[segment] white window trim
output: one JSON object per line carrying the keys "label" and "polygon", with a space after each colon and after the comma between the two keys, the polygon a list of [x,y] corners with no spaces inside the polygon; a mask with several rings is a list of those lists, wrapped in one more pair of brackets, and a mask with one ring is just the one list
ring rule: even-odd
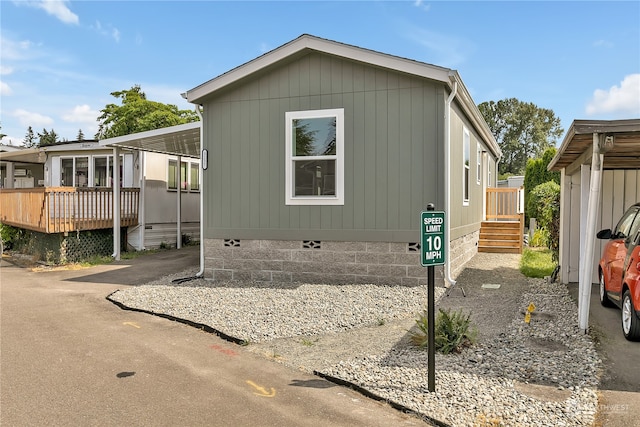
{"label": "white window trim", "polygon": [[[470,133],[465,126],[463,129],[463,144],[462,163],[463,167],[462,172],[462,192],[463,206],[468,206],[470,201],[470,165],[465,164],[465,154],[468,147],[469,153],[469,158],[468,160],[470,164]],[[468,193],[468,198],[465,198],[465,193]],[[465,170],[468,170],[468,174],[465,174]],[[467,182],[467,177],[469,178],[469,182]]]}
{"label": "white window trim", "polygon": [[[200,164],[198,161],[188,160],[182,159],[179,163],[177,158],[173,158],[169,157],[166,163],[166,175],[167,179],[166,184],[166,188],[168,192],[177,192],[179,187],[182,193],[199,193],[201,189],[192,189],[191,168],[195,166],[198,170],[198,174],[200,174]],[[171,162],[176,163],[178,172],[177,187],[173,188],[169,187],[169,169]],[[182,164],[186,164],[186,180],[187,184],[186,188],[182,188]],[[195,184],[199,185],[199,182]]]}
{"label": "white window trim", "polygon": [[477,147],[477,152],[476,175],[476,179],[477,185],[481,185],[482,175],[482,152],[480,144],[478,144]]}
{"label": "white window trim", "polygon": [[[285,117],[285,199],[285,205],[344,205],[344,108],[337,109],[311,110],[304,111],[286,112]],[[294,196],[293,187],[294,183],[293,176],[293,165],[294,159],[293,152],[292,123],[293,119],[303,119],[323,118],[327,117],[336,117],[336,156],[305,156],[305,159],[312,160],[336,159],[335,196]]]}

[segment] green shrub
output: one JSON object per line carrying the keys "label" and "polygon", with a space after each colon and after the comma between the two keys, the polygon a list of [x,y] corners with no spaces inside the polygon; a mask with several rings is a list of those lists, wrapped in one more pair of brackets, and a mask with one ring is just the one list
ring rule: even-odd
{"label": "green shrub", "polygon": [[[475,341],[477,331],[471,326],[470,314],[464,315],[462,310],[452,313],[448,310],[440,309],[436,318],[434,339],[435,343],[435,350],[439,351],[444,354],[448,354],[452,352],[460,352],[465,347],[472,345]],[[419,330],[411,333],[410,338],[413,344],[421,348],[427,348],[428,344],[428,314],[426,310],[415,320]]]}
{"label": "green shrub", "polygon": [[554,146],[545,150],[541,158],[529,159],[526,164],[524,180],[524,190],[526,203],[525,210],[526,220],[527,224],[530,218],[537,218],[536,214],[532,213],[531,208],[535,209],[536,206],[531,206],[529,202],[530,198],[530,193],[539,185],[551,181],[560,184],[560,172],[556,171],[548,171],[547,168],[548,165],[556,154],[557,150]]}
{"label": "green shrub", "polygon": [[537,228],[529,244],[530,247],[547,247],[549,240],[549,234],[547,230],[543,228]]}
{"label": "green shrub", "polygon": [[554,262],[558,262],[559,244],[560,192],[560,187],[555,181],[549,181],[535,187],[531,192],[527,204],[529,210],[536,219],[539,227],[547,232],[547,238],[546,245],[552,252]]}
{"label": "green shrub", "polygon": [[0,224],[0,238],[2,242],[3,248],[7,249],[11,249],[15,246],[19,239],[21,234],[21,229],[4,224]]}

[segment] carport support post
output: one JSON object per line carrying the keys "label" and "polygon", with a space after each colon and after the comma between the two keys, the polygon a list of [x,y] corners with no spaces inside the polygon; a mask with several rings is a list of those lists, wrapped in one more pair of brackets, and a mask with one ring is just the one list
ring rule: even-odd
{"label": "carport support post", "polygon": [[121,179],[120,172],[120,152],[119,148],[114,146],[113,151],[113,180],[112,184],[113,194],[113,234],[114,256],[115,260],[120,260],[120,246],[121,248],[120,230],[121,226],[120,215],[121,208],[120,203],[120,183]]}
{"label": "carport support post", "polygon": [[592,277],[596,227],[596,220],[599,206],[601,183],[601,173],[603,157],[600,148],[600,135],[597,133],[593,133],[593,149],[591,171],[590,187],[585,232],[586,235],[585,244],[583,248],[581,268],[579,280],[579,312],[578,314],[579,328],[586,333],[588,329],[588,322],[592,282],[591,277]]}
{"label": "carport support post", "polygon": [[[182,158],[179,154],[177,157],[176,182],[178,183],[177,194],[177,220],[176,229],[177,235],[176,248],[179,249],[181,248],[181,222],[182,188],[183,183],[182,180]],[[187,177],[185,175],[185,182]],[[184,174],[188,173],[188,171]]]}

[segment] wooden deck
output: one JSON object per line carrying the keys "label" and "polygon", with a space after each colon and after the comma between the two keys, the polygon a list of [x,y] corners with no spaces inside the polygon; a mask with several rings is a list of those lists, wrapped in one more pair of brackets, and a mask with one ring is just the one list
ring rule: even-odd
{"label": "wooden deck", "polygon": [[[44,233],[59,233],[75,231],[101,229],[113,227],[113,193],[111,188],[42,187],[21,189],[0,189],[0,223]],[[139,188],[122,188],[120,196],[120,210],[121,226],[138,225]]]}
{"label": "wooden deck", "polygon": [[517,188],[488,188],[486,196],[487,220],[482,222],[478,247],[478,252],[509,253],[522,253],[523,247],[524,221],[524,202],[522,190]]}

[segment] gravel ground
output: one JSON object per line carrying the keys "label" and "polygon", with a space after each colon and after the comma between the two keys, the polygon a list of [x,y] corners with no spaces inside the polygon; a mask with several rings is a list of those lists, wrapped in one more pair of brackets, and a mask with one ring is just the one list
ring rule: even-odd
{"label": "gravel ground", "polygon": [[[450,296],[443,296],[444,289],[436,288],[437,307],[468,312],[479,334],[476,344],[459,354],[436,356],[436,393],[428,393],[427,353],[410,345],[408,332],[415,327],[415,320],[428,304],[426,287],[360,285],[272,284],[239,282],[215,283],[199,279],[179,284],[170,281],[177,277],[186,277],[196,271],[183,272],[145,285],[116,292],[109,298],[127,307],[175,317],[202,324],[247,343],[247,349],[294,368],[346,381],[380,397],[447,426],[588,426],[593,423],[597,405],[596,389],[601,369],[601,363],[591,339],[577,329],[577,309],[564,286],[522,276],[517,270],[519,255],[478,254],[465,268]],[[536,306],[529,325],[523,320],[530,302]]]}

